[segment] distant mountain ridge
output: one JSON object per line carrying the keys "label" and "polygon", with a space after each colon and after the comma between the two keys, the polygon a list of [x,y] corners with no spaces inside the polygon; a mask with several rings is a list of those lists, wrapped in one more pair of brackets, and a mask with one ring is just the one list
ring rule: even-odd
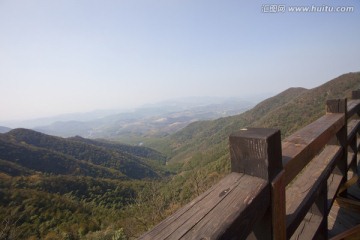
{"label": "distant mountain ridge", "polygon": [[259,126],[271,128],[275,127],[281,129],[284,136],[286,136],[305,126],[325,114],[326,99],[346,98],[350,99],[352,91],[360,89],[360,72],[356,72],[354,73],[344,74],[329,81],[319,86],[309,90],[297,97],[295,97],[281,107],[282,108],[275,109],[268,114],[257,120],[252,126]]}
{"label": "distant mountain ridge", "polygon": [[7,127],[1,126],[0,126],[0,133],[5,133],[10,131],[12,129]]}
{"label": "distant mountain ridge", "polygon": [[211,98],[201,98],[195,102],[183,100],[166,102],[159,104],[149,105],[145,107],[137,109],[131,112],[127,112],[116,114],[90,121],[60,121],[44,126],[35,127],[34,130],[45,133],[58,136],[68,137],[77,135],[88,138],[98,138],[125,139],[135,137],[162,137],[173,133],[185,127],[190,123],[201,120],[208,120],[238,114],[250,108],[253,104],[249,101],[238,99],[215,100]]}
{"label": "distant mountain ridge", "polygon": [[0,160],[11,162],[13,167],[16,163],[16,169],[26,168],[30,171],[36,171],[67,175],[80,175],[107,178],[138,179],[159,177],[159,175],[149,164],[156,161],[159,164],[163,164],[165,159],[161,154],[151,149],[140,147],[136,147],[93,141],[89,142],[85,139],[74,138],[68,139],[48,135],[27,129],[14,129],[7,133],[0,135]]}
{"label": "distant mountain ridge", "polygon": [[[200,151],[205,155],[212,156],[213,149],[219,149],[227,155],[227,144],[228,136],[233,132],[245,127],[262,127],[277,128],[281,129],[282,135],[285,136],[304,126],[324,114],[326,99],[350,97],[352,91],[360,88],[360,72],[342,75],[318,87],[312,89],[296,88],[290,88],[275,96],[265,100],[258,104],[253,108],[241,114],[209,121],[201,121],[192,123],[183,129],[165,139],[164,142],[168,143],[169,148],[168,152],[172,152],[172,157],[169,162],[181,162],[188,161],[189,157]],[[156,148],[155,144],[151,147]]]}
{"label": "distant mountain ridge", "polygon": [[258,104],[253,108],[241,114],[209,121],[200,121],[192,123],[183,129],[159,141],[147,142],[150,147],[169,153],[168,167],[176,169],[178,173],[167,185],[172,186],[176,186],[171,188],[179,189],[179,201],[183,203],[187,203],[212,186],[231,171],[229,147],[228,143],[229,135],[243,128],[250,127],[259,127],[276,128],[281,130],[282,139],[308,124],[324,114],[325,110],[326,100],[329,99],[350,97],[353,90],[360,89],[360,72],[355,72],[342,75],[318,87],[312,89],[296,88],[290,88],[275,96],[265,100]]}
{"label": "distant mountain ridge", "polygon": [[[135,237],[173,212],[179,207],[205,191],[230,171],[228,141],[229,134],[245,127],[268,127],[281,129],[283,138],[324,114],[326,99],[349,97],[352,90],[360,89],[360,73],[348,73],[340,76],[318,87],[311,89],[291,88],[258,104],[253,108],[241,114],[212,120],[191,122],[187,127],[172,134],[144,143],[148,148],[119,144],[107,140],[89,139],[78,136],[67,138],[57,137],[26,129],[15,129],[0,135],[0,219],[7,219],[0,223],[0,229],[4,229],[8,222],[14,224],[18,239],[63,239],[67,237],[75,239],[81,235],[86,239],[109,239],[116,234],[119,226],[130,236]],[[167,159],[160,153],[160,149],[167,153]],[[113,121],[117,122],[117,116],[114,116]]]}

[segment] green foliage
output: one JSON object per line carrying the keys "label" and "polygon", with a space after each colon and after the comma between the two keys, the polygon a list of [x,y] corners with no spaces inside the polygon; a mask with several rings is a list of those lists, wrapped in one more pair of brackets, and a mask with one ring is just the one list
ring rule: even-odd
{"label": "green foliage", "polygon": [[115,232],[112,238],[112,240],[126,240],[128,239],[124,232],[124,231],[122,228],[116,231]]}
{"label": "green foliage", "polygon": [[326,99],[349,96],[352,90],[360,88],[360,73],[351,73],[339,77],[317,88],[309,90],[298,88],[289,89],[260,103],[252,109],[240,115],[209,121],[195,122],[173,135],[159,139],[149,140],[149,144],[163,150],[170,159],[166,159],[162,154],[151,149],[118,144],[101,140],[92,140],[76,137],[67,139],[49,136],[29,130],[21,129],[13,130],[0,136],[0,239],[116,239],[135,239],[195,197],[208,189],[230,171],[228,144],[228,136],[233,132],[248,126],[280,128],[284,137],[311,122],[323,114]]}
{"label": "green foliage", "polygon": [[[127,225],[128,212],[136,203],[139,196],[149,183],[135,179],[143,179],[158,178],[162,175],[169,175],[168,171],[164,170],[165,159],[160,153],[148,148],[136,147],[103,141],[88,140],[77,137],[69,139],[50,136],[26,129],[16,129],[4,134],[0,134],[0,218],[5,220],[0,224],[0,234],[7,239],[25,239],[29,238],[42,239],[90,239],[94,237],[101,239],[124,238],[129,231],[131,236],[137,236],[141,230],[133,231],[139,223],[135,221],[133,225]],[[139,209],[135,214],[140,216],[143,211]]]}
{"label": "green foliage", "polygon": [[[286,136],[305,126],[324,114],[326,99],[349,97],[352,90],[360,89],[360,73],[349,73],[332,80],[316,88],[308,90],[301,88],[291,88],[279,94],[260,103],[250,110],[239,115],[219,119],[212,121],[195,122],[164,140],[172,149],[173,153],[169,163],[184,163],[185,167],[192,164],[191,161],[198,161],[198,159],[191,160],[200,153],[205,156],[202,161],[210,161],[222,158],[227,154],[228,148],[228,138],[230,134],[242,128],[251,127],[261,127],[278,128],[282,131],[282,136]],[[213,160],[208,160],[210,156]],[[213,155],[219,155],[214,158]]]}
{"label": "green foliage", "polygon": [[[152,199],[143,193],[148,192],[158,193],[160,182],[148,183],[144,181],[126,181],[103,179],[96,179],[89,177],[57,176],[36,175],[13,177],[6,175],[0,175],[0,218],[5,220],[0,224],[0,234],[10,239],[25,239],[32,236],[38,239],[88,239],[95,235],[99,237],[94,239],[110,239],[114,236],[123,237],[129,232],[134,236],[140,232],[135,230],[140,223],[136,219],[131,226],[126,224],[131,212],[137,216],[143,215],[144,210]],[[152,219],[153,210],[145,210],[147,219]],[[138,203],[142,199],[141,204],[142,208],[134,208]]]}
{"label": "green foliage", "polygon": [[75,175],[96,176],[112,178],[124,178],[125,176],[135,179],[159,177],[159,172],[162,171],[165,173],[161,167],[165,161],[165,157],[159,153],[151,149],[112,143],[102,141],[88,140],[78,137],[67,139],[51,136],[30,130],[24,129],[16,129],[4,134],[0,135],[0,159],[14,162],[27,168],[32,170],[56,174],[68,174]]}

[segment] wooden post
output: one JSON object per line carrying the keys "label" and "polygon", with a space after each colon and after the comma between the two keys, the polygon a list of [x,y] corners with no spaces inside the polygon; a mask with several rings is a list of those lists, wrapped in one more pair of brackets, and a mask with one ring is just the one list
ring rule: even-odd
{"label": "wooden post", "polygon": [[327,202],[328,198],[327,197],[328,195],[327,182],[324,182],[319,190],[319,192],[318,196],[315,201],[312,208],[312,213],[314,214],[322,217],[322,220],[320,225],[318,231],[317,231],[314,239],[324,239],[324,240],[328,239],[328,209]]}
{"label": "wooden post", "polygon": [[347,100],[346,98],[344,99],[337,99],[327,100],[326,105],[326,112],[329,113],[343,113],[347,115]]}
{"label": "wooden post", "polygon": [[328,100],[326,104],[326,112],[329,113],[344,113],[345,115],[345,123],[344,125],[337,134],[336,137],[336,141],[331,141],[330,144],[338,144],[342,147],[344,148],[344,160],[346,163],[347,159],[347,99],[335,99],[333,100]]}
{"label": "wooden post", "polygon": [[244,173],[248,175],[255,176],[269,181],[270,182],[280,173],[283,168],[282,165],[281,140],[280,131],[275,129],[251,128],[246,128],[230,135],[229,140],[230,140],[231,170],[234,172]]}
{"label": "wooden post", "polygon": [[[265,221],[261,221],[261,224],[269,224],[271,228],[264,226],[254,227],[260,231],[254,233],[258,239],[268,239],[268,238],[281,240],[286,239],[286,229],[285,218],[286,214],[285,205],[285,182],[282,161],[281,136],[280,131],[276,129],[250,128],[247,128],[230,135],[229,139],[230,143],[231,167],[232,171],[258,177],[267,180],[271,186],[271,204]],[[271,234],[264,229],[271,229]]]}
{"label": "wooden post", "polygon": [[352,92],[352,99],[360,99],[360,89],[357,90],[353,91]]}
{"label": "wooden post", "polygon": [[286,205],[285,186],[286,188],[285,179],[285,172],[283,169],[272,182],[272,186],[271,190],[272,196],[271,195],[272,203],[271,209],[272,211],[272,235],[274,240],[285,240],[286,238]]}
{"label": "wooden post", "polygon": [[329,113],[343,113],[345,116],[345,122],[344,126],[340,129],[335,138],[328,143],[331,144],[336,144],[340,145],[343,149],[343,156],[340,163],[339,161],[337,164],[337,169],[341,170],[335,174],[341,174],[343,177],[343,183],[347,181],[347,171],[348,165],[347,161],[348,155],[347,131],[347,100],[346,98],[344,99],[338,99],[328,100],[326,103],[326,112]]}
{"label": "wooden post", "polygon": [[[357,100],[359,100],[360,98],[360,89],[358,90],[352,91],[352,99]],[[360,118],[360,111],[358,112],[357,113],[356,115],[355,113],[355,118],[358,119]]]}
{"label": "wooden post", "polygon": [[[355,165],[355,167],[354,172],[359,176],[360,173],[358,171],[358,163],[359,165],[358,152],[360,151],[359,147],[360,135],[360,128],[357,132],[352,144],[354,144],[351,146],[354,152],[355,156],[355,161],[354,159]],[[353,91],[352,92],[352,99],[360,99],[360,89],[357,90]],[[354,118],[359,119],[360,117],[360,112],[358,112],[356,113]],[[357,183],[360,183],[360,179],[359,182]]]}

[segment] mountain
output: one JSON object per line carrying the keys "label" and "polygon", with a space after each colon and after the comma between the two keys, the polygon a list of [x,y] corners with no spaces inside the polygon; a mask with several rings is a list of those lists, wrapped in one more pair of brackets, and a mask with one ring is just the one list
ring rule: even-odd
{"label": "mountain", "polygon": [[252,126],[259,126],[271,128],[280,128],[284,136],[286,136],[305,126],[325,114],[325,110],[326,100],[340,98],[351,98],[351,94],[353,90],[360,89],[360,72],[350,73],[342,75],[336,78],[306,92],[286,103],[281,108],[275,109],[268,114],[258,119]]}
{"label": "mountain", "polygon": [[[139,223],[133,216],[154,216],[155,212],[145,212],[157,205],[153,200],[143,200],[140,204],[137,199],[147,190],[159,195],[158,188],[151,189],[151,187],[165,177],[167,173],[164,169],[166,158],[157,151],[143,147],[120,144],[103,140],[91,140],[80,137],[64,138],[47,135],[42,133],[27,129],[15,129],[0,135],[0,220],[0,239],[112,239],[128,222],[133,226],[129,228],[133,231],[138,227]],[[144,230],[135,230],[139,232]]]}
{"label": "mountain", "polygon": [[12,129],[7,127],[1,126],[0,126],[0,133],[5,133],[10,131]]}
{"label": "mountain", "polygon": [[150,159],[154,159],[161,163],[161,164],[165,164],[166,158],[165,156],[158,152],[150,148],[138,146],[134,146],[116,143],[106,140],[95,140],[84,138],[79,136],[75,136],[67,139],[70,140],[79,142],[105,148],[111,150],[122,152],[136,156],[141,158]]}
{"label": "mountain", "polygon": [[124,109],[116,109],[118,110],[112,109],[114,110],[97,110],[89,112],[77,113],[72,113],[57,115],[55,116],[38,118],[22,120],[10,120],[0,121],[1,125],[9,126],[13,128],[20,128],[18,127],[27,128],[34,128],[38,126],[42,126],[49,125],[55,122],[63,122],[72,121],[85,122],[94,120],[102,118],[107,116],[116,114],[122,111],[128,111]]}
{"label": "mountain", "polygon": [[[210,121],[201,121],[190,124],[188,126],[163,140],[162,144],[167,143],[169,147],[169,152],[173,152],[170,162],[188,162],[195,155],[200,152],[209,159],[218,159],[227,154],[227,146],[228,136],[233,132],[245,127],[260,127],[279,128],[284,136],[288,135],[324,114],[326,100],[334,98],[349,97],[352,91],[360,88],[360,72],[342,75],[318,87],[309,90],[301,88],[291,88],[283,92],[260,103],[253,108],[241,114]],[[214,149],[218,149],[217,152],[223,152],[219,157],[213,157]],[[160,149],[158,142],[151,147]]]}
{"label": "mountain", "polygon": [[0,135],[0,159],[10,162],[17,165],[17,169],[24,167],[30,170],[47,173],[67,175],[78,175],[108,178],[126,178],[135,179],[159,177],[159,175],[150,165],[151,162],[160,164],[164,163],[165,159],[162,155],[148,148],[127,146],[123,145],[100,142],[94,140],[90,141],[80,138],[65,139],[65,138],[51,136],[27,129],[14,129],[7,133]]}
{"label": "mountain", "polygon": [[34,130],[53,135],[67,137],[78,135],[83,137],[92,138],[100,138],[115,139],[129,142],[129,139],[161,137],[171,134],[185,127],[190,123],[201,120],[208,120],[238,114],[250,108],[253,104],[248,101],[240,99],[194,98],[186,99],[164,102],[156,104],[148,105],[130,112],[125,112],[108,116],[90,121],[58,121],[49,125],[35,127]]}
{"label": "mountain", "polygon": [[241,114],[223,118],[221,118],[211,121],[199,121],[191,124],[182,130],[172,135],[165,141],[171,144],[170,146],[173,156],[170,161],[177,162],[188,158],[193,155],[193,153],[199,150],[203,152],[209,149],[216,148],[215,146],[220,144],[224,148],[222,151],[226,152],[228,136],[233,132],[244,127],[248,126],[275,109],[279,108],[296,97],[309,90],[302,88],[291,88],[275,96],[265,100],[258,104],[253,108]]}
{"label": "mountain", "polygon": [[156,149],[165,149],[170,155],[167,167],[170,169],[175,169],[178,173],[167,184],[171,189],[175,189],[176,193],[174,202],[181,205],[187,203],[216,183],[224,176],[229,173],[231,168],[229,159],[228,138],[230,134],[243,128],[248,127],[263,127],[276,128],[280,129],[283,138],[298,130],[319,117],[324,114],[326,101],[328,99],[350,97],[351,92],[360,88],[360,72],[342,75],[318,87],[312,89],[296,88],[290,88],[275,96],[263,101],[250,110],[238,115],[216,119],[211,121],[200,121],[192,123],[183,129],[171,135],[164,138],[160,141],[148,142],[149,146]]}
{"label": "mountain", "polygon": [[147,143],[150,147],[169,153],[168,168],[174,168],[178,173],[168,184],[179,190],[178,196],[178,201],[182,203],[186,203],[210,187],[218,181],[231,170],[230,165],[228,143],[228,138],[230,134],[243,128],[250,127],[261,127],[276,128],[280,129],[283,138],[308,124],[324,114],[326,101],[328,99],[350,97],[351,92],[360,88],[360,72],[342,75],[318,87],[311,89],[295,88],[291,88],[258,104],[253,108],[241,114],[209,121],[201,121],[192,123],[183,129],[161,140]]}
{"label": "mountain", "polygon": [[[111,239],[124,234],[132,240],[183,205],[206,190],[230,171],[228,140],[229,134],[242,128],[250,126],[280,128],[283,138],[322,115],[325,110],[326,99],[348,97],[352,90],[360,89],[360,73],[349,73],[338,77],[318,87],[311,89],[291,88],[258,104],[254,108],[237,115],[212,120],[191,122],[186,128],[144,144],[157,149],[166,149],[167,159],[158,151],[148,148],[120,144],[106,140],[89,139],[78,136],[67,138],[56,137],[26,129],[16,129],[0,135],[0,220],[0,230],[5,239]],[[113,115],[114,124],[119,117]]]}

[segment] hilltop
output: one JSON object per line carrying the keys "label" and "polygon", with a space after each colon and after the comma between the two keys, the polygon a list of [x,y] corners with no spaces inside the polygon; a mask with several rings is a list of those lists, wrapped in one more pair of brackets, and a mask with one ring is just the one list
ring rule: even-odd
{"label": "hilltop", "polygon": [[91,140],[80,137],[64,138],[52,136],[27,129],[15,129],[0,135],[0,220],[0,234],[7,239],[26,239],[30,238],[39,239],[62,239],[66,238],[77,239],[106,228],[106,232],[99,232],[96,238],[111,238],[130,216],[123,212],[131,211],[138,217],[137,208],[127,208],[136,202],[137,196],[148,189],[154,181],[158,181],[168,174],[164,169],[165,157],[157,151],[148,148],[121,144],[100,140]]}
{"label": "hilltop", "polygon": [[159,153],[151,149],[142,147],[136,147],[120,144],[109,143],[92,140],[87,140],[79,137],[73,138],[67,138],[55,137],[27,129],[15,129],[0,135],[0,159],[7,161],[27,169],[47,173],[67,175],[79,175],[108,178],[124,178],[135,179],[159,177],[158,173],[149,165],[152,162],[160,164],[164,164],[165,158]]}
{"label": "hilltop", "polygon": [[360,88],[360,73],[349,73],[340,76],[318,87],[312,89],[296,88],[290,88],[279,94],[263,101],[250,110],[238,115],[226,117],[211,121],[201,121],[190,124],[185,128],[166,138],[166,141],[173,154],[170,161],[174,162],[186,160],[196,152],[206,153],[220,145],[226,148],[228,136],[233,132],[245,127],[260,127],[279,128],[284,136],[288,135],[324,114],[325,110],[325,103],[327,99],[349,97],[352,90]]}
{"label": "hilltop", "polygon": [[170,154],[169,167],[177,170],[179,174],[173,178],[172,184],[181,188],[179,195],[179,201],[184,203],[208,188],[216,182],[223,176],[230,171],[228,143],[228,136],[232,133],[242,128],[249,127],[259,127],[280,128],[283,138],[303,127],[324,114],[326,101],[328,99],[350,97],[351,91],[355,90],[360,88],[360,72],[342,75],[318,87],[312,89],[296,88],[291,88],[258,104],[253,108],[241,114],[210,121],[202,121],[193,123],[182,130],[160,141],[149,143],[154,149],[164,149]]}
{"label": "hilltop", "polygon": [[349,97],[352,90],[360,89],[360,73],[348,73],[340,76],[318,87],[311,89],[291,88],[261,102],[251,109],[241,114],[212,120],[192,122],[186,127],[170,135],[151,139],[145,143],[149,148],[120,144],[106,140],[89,139],[78,136],[67,138],[57,137],[26,129],[15,129],[0,135],[0,195],[2,200],[0,204],[0,218],[6,219],[10,224],[17,225],[8,234],[15,234],[16,238],[30,237],[37,238],[62,239],[66,237],[77,239],[110,239],[119,231],[124,231],[127,236],[135,238],[161,220],[217,182],[221,177],[229,172],[229,163],[228,136],[233,132],[245,127],[263,127],[280,128],[283,138],[324,114],[326,99]]}

